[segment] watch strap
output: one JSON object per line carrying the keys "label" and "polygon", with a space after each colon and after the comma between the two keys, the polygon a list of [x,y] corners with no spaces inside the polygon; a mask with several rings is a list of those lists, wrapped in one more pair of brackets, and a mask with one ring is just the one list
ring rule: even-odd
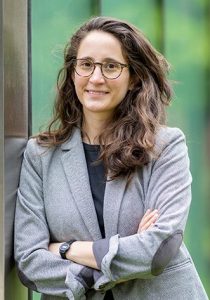
{"label": "watch strap", "polygon": [[[72,244],[72,243],[76,241],[77,240],[73,239],[71,240],[66,242],[62,244],[61,245],[59,250],[60,254],[63,259],[67,259],[66,256],[67,251],[69,250]],[[64,251],[61,250],[63,244],[67,244],[70,246]]]}

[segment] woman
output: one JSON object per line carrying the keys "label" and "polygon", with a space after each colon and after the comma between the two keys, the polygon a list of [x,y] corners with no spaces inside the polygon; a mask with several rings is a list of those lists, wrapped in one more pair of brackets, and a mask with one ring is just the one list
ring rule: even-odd
{"label": "woman", "polygon": [[47,131],[30,140],[25,151],[18,194],[15,224],[15,256],[22,281],[27,286],[42,293],[42,299],[170,299],[208,299],[190,256],[182,240],[191,200],[191,179],[187,149],[183,133],[178,128],[169,128],[165,126],[164,110],[171,97],[171,89],[167,79],[168,63],[151,45],[141,32],[131,25],[122,21],[104,17],[97,17],[87,22],[75,33],[65,51],[64,65],[58,76],[58,91],[54,118]]}

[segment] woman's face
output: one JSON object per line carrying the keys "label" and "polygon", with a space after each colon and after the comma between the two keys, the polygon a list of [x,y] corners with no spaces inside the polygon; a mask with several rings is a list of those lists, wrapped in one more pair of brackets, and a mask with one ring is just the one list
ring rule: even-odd
{"label": "woman's face", "polygon": [[[121,75],[115,79],[108,79],[103,76],[99,65],[96,66],[93,74],[88,77],[84,77],[80,76],[75,72],[73,76],[73,79],[77,96],[83,107],[83,111],[85,115],[100,115],[106,118],[110,118],[112,115],[115,108],[124,98],[130,87],[130,76],[128,67],[123,68]],[[127,63],[123,55],[120,42],[111,34],[101,31],[92,31],[83,39],[79,47],[77,55],[77,59],[82,59],[86,58],[94,62],[100,63],[109,62],[118,62],[126,65]]]}

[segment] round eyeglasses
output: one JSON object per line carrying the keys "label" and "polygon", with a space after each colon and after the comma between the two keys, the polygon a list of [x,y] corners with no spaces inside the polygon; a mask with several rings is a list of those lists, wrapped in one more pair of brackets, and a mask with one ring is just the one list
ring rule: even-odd
{"label": "round eyeglasses", "polygon": [[118,78],[121,74],[123,70],[123,68],[127,68],[128,66],[127,64],[123,64],[118,62],[112,61],[100,63],[98,62],[93,62],[92,60],[86,59],[75,59],[74,64],[75,72],[80,76],[84,77],[88,77],[92,75],[97,65],[100,66],[101,72],[104,77],[108,79],[114,79]]}

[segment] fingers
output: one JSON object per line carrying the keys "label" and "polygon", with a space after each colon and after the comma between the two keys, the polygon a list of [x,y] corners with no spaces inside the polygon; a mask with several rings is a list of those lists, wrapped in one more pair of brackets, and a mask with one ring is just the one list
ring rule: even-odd
{"label": "fingers", "polygon": [[138,233],[146,230],[152,227],[157,220],[159,215],[158,214],[158,210],[156,209],[152,211],[149,208],[144,215],[139,225],[138,232]]}
{"label": "fingers", "polygon": [[148,209],[144,215],[140,223],[140,226],[142,226],[150,221],[155,215],[158,216],[158,210],[156,209],[152,211],[150,210],[152,209]]}
{"label": "fingers", "polygon": [[154,226],[154,224],[156,221],[158,217],[158,215],[153,215],[155,216],[151,217],[151,219],[139,228],[140,232],[141,232],[150,228],[153,226]]}

